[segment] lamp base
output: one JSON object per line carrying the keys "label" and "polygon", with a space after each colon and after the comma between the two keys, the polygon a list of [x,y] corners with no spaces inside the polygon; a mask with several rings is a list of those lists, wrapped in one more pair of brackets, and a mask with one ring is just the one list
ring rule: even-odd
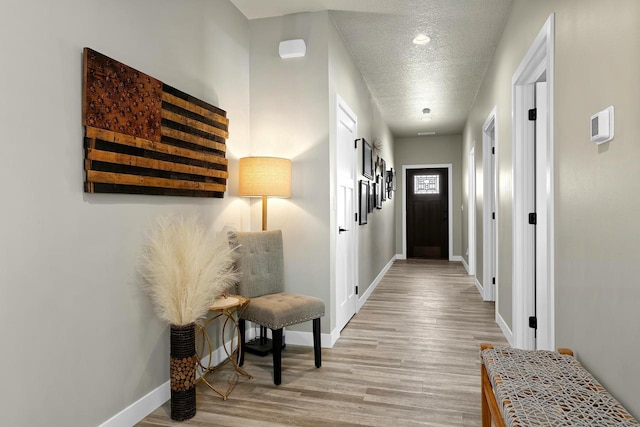
{"label": "lamp base", "polygon": [[[272,348],[273,344],[271,339],[264,337],[263,338],[257,337],[245,343],[244,348],[244,352],[252,354],[262,357],[266,356],[272,352]],[[283,335],[282,349],[285,349],[286,346],[284,337]]]}

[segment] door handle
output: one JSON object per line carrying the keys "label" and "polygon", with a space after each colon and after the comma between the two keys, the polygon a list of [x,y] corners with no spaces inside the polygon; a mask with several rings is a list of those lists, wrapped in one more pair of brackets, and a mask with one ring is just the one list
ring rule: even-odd
{"label": "door handle", "polygon": [[339,227],[339,233],[345,232],[348,231],[348,230],[341,227]]}

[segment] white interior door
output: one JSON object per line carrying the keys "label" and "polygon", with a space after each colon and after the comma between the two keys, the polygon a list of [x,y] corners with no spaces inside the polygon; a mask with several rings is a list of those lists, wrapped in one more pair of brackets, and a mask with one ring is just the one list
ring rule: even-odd
{"label": "white interior door", "polygon": [[484,301],[494,301],[496,293],[497,273],[497,227],[496,196],[497,188],[496,184],[497,180],[496,167],[496,106],[483,124],[483,187],[484,191],[483,204],[483,297]]}
{"label": "white interior door", "polygon": [[354,143],[357,133],[357,117],[342,100],[338,97],[337,114],[337,145],[336,149],[337,189],[336,208],[337,212],[336,247],[336,309],[336,321],[338,330],[344,328],[356,311],[357,297],[356,290],[357,278],[356,274],[357,260],[356,254],[357,244],[356,236],[355,205],[357,200],[356,193],[356,151]]}
{"label": "white interior door", "polygon": [[474,276],[476,273],[476,175],[475,152],[475,141],[473,141],[471,149],[469,153],[469,168],[468,166],[469,173],[468,208],[468,248],[467,252],[468,258],[468,274]]}
{"label": "white interior door", "polygon": [[[546,331],[548,318],[546,298],[548,261],[548,212],[547,188],[549,181],[547,175],[548,157],[547,159],[548,117],[547,106],[548,108],[547,83],[543,81],[535,83],[536,111],[535,149],[536,185],[536,223],[535,288],[535,313],[537,324],[537,331],[541,330]],[[536,349],[548,349],[545,335],[536,333]]]}

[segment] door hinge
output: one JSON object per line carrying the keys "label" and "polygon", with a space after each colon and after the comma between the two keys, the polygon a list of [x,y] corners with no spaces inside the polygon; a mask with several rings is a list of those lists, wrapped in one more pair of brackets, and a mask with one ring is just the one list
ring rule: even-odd
{"label": "door hinge", "polygon": [[530,316],[529,319],[529,327],[535,329],[537,329],[537,317],[535,316]]}
{"label": "door hinge", "polygon": [[355,222],[358,222],[358,213],[355,213]]}
{"label": "door hinge", "polygon": [[358,295],[359,290],[358,286],[355,286],[355,294]]}
{"label": "door hinge", "polygon": [[528,223],[532,225],[535,225],[537,222],[537,217],[536,213],[529,213],[528,216]]}
{"label": "door hinge", "polygon": [[496,155],[495,154],[495,147],[492,147],[492,154]]}
{"label": "door hinge", "polygon": [[495,220],[495,212],[492,212],[492,219]]}
{"label": "door hinge", "polygon": [[537,118],[537,109],[535,108],[528,110],[528,119],[531,121],[535,121]]}
{"label": "door hinge", "polygon": [[495,285],[496,283],[496,279],[494,276],[492,279],[492,284]]}
{"label": "door hinge", "polygon": [[360,141],[360,137],[359,139],[355,139],[354,144],[354,148],[357,149],[358,141]]}

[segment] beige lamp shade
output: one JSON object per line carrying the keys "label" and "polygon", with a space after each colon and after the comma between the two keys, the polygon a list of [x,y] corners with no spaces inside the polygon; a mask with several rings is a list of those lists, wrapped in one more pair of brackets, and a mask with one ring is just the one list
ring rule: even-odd
{"label": "beige lamp shade", "polygon": [[289,159],[270,157],[247,157],[239,159],[239,196],[259,196],[290,197],[291,193],[291,162]]}

